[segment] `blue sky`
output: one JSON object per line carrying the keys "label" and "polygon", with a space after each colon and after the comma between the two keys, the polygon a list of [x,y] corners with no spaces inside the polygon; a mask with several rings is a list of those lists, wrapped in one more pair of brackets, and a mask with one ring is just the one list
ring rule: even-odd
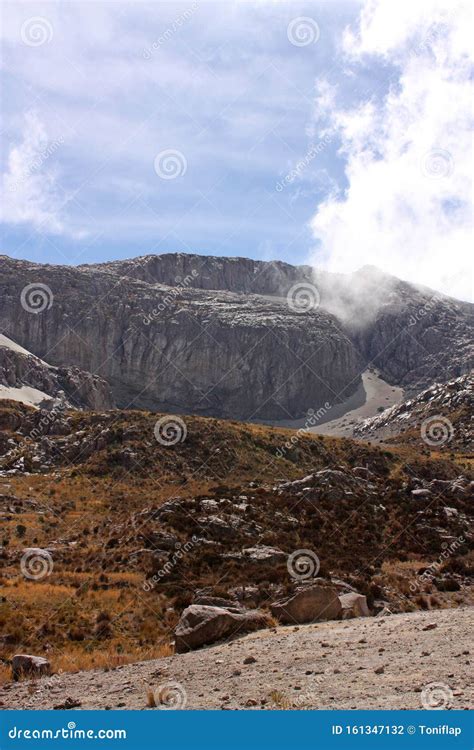
{"label": "blue sky", "polygon": [[[304,262],[328,262],[359,232],[350,196],[360,177],[360,160],[389,161],[393,141],[378,143],[373,135],[387,129],[377,118],[387,117],[388,98],[403,96],[403,77],[411,74],[408,64],[427,65],[435,46],[448,40],[444,9],[434,0],[428,14],[405,17],[403,33],[398,35],[386,3],[380,0],[380,19],[367,2],[270,2],[114,2],[3,2],[2,131],[1,165],[7,197],[2,215],[2,252],[22,258],[55,263],[85,263],[157,252],[183,251]],[[464,208],[465,183],[440,190],[419,170],[419,159],[436,149],[451,156],[453,147],[434,134],[416,152],[417,181],[430,192],[421,211],[432,211],[438,198],[447,213]],[[361,246],[353,254],[354,266],[378,256],[376,233],[389,234],[390,227],[377,225]],[[441,116],[432,112],[410,113],[410,103],[398,101],[417,125]],[[375,171],[368,192],[379,193]],[[344,216],[345,234],[337,227],[339,215]],[[366,127],[367,142],[361,147],[360,136]],[[457,226],[465,223],[465,215],[457,217]],[[352,202],[361,201],[361,187]],[[334,265],[348,265],[346,256]],[[365,217],[364,226],[370,225],[373,217]],[[398,143],[400,157],[406,148]],[[385,198],[399,203],[397,195]],[[387,248],[387,262],[394,252]]]}

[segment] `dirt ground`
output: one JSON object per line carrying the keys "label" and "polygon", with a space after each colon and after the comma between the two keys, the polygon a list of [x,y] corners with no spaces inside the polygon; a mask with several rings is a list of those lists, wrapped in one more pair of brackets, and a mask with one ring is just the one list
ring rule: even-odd
{"label": "dirt ground", "polygon": [[0,705],[3,709],[12,708],[46,709],[74,707],[85,709],[142,709],[167,706],[191,709],[420,709],[430,707],[466,709],[473,705],[471,639],[474,608],[465,608],[382,616],[266,630],[191,653],[123,666],[107,671],[103,670],[57,675],[34,682],[10,683],[0,689]]}
{"label": "dirt ground", "polygon": [[390,385],[381,378],[375,369],[368,369],[362,375],[362,382],[358,390],[348,399],[344,403],[333,405],[326,414],[322,415],[317,424],[309,427],[306,419],[276,422],[274,426],[290,428],[295,430],[307,428],[309,433],[339,437],[352,437],[355,425],[359,422],[369,417],[378,416],[379,410],[388,408],[403,401],[404,393],[402,388]]}

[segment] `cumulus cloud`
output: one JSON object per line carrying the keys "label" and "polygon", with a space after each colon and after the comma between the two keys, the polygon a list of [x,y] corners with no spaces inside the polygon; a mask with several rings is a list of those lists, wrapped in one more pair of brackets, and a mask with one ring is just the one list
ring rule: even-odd
{"label": "cumulus cloud", "polygon": [[61,139],[54,141],[49,140],[42,122],[34,111],[28,111],[25,116],[21,139],[18,144],[12,145],[9,151],[7,166],[2,178],[2,201],[0,221],[12,224],[29,224],[35,228],[59,235],[64,232],[64,225],[60,217],[60,209],[61,201],[58,193],[56,172],[54,166],[54,154],[61,146]]}
{"label": "cumulus cloud", "polygon": [[[320,204],[311,222],[312,230],[320,245],[313,257],[314,264],[335,271],[351,271],[369,263],[402,278],[429,286],[456,297],[469,300],[472,296],[471,251],[472,241],[471,172],[472,91],[469,30],[471,26],[469,3],[465,0],[422,0],[418,2],[397,4],[390,0],[370,0],[365,3],[356,28],[345,31],[343,42],[344,54],[348,64],[363,70],[367,65],[393,71],[393,79],[381,98],[375,90],[351,106],[339,105],[337,100],[321,126],[330,129],[340,141],[340,154],[345,160],[346,188],[342,194],[333,192]],[[323,110],[327,107],[327,91],[323,89]]]}

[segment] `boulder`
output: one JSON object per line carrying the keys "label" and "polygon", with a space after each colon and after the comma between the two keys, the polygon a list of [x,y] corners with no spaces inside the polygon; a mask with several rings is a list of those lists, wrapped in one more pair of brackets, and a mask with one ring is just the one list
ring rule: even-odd
{"label": "boulder", "polygon": [[250,610],[239,612],[222,607],[193,604],[185,609],[175,630],[175,649],[177,653],[181,653],[198,648],[203,645],[210,644],[229,636],[239,633],[243,634],[266,626],[267,622],[263,613],[257,610]]}
{"label": "boulder", "polygon": [[242,550],[242,554],[252,562],[261,563],[278,564],[276,563],[286,562],[288,555],[280,549],[262,545],[257,545],[250,548],[246,548]]}
{"label": "boulder", "polygon": [[193,605],[200,605],[223,608],[232,611],[240,612],[243,611],[238,602],[220,597],[208,595],[197,595],[193,601]]}
{"label": "boulder", "polygon": [[12,678],[16,681],[23,677],[40,677],[50,675],[51,671],[51,666],[49,661],[42,657],[31,655],[20,654],[13,656],[11,665],[12,667]]}
{"label": "boulder", "polygon": [[370,616],[370,611],[368,607],[366,598],[365,596],[354,592],[351,592],[340,595],[339,598],[342,609],[342,619],[348,619],[356,617],[366,617]]}
{"label": "boulder", "polygon": [[321,620],[327,620],[340,619],[342,615],[342,606],[335,588],[328,586],[310,586],[299,590],[294,594],[283,600],[271,604],[271,614],[284,624],[306,623]]}

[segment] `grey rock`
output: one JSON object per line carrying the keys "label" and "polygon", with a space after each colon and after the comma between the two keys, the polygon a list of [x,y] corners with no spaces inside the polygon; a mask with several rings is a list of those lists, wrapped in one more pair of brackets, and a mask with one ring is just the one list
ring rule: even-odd
{"label": "grey rock", "polygon": [[231,635],[242,634],[265,627],[266,619],[262,612],[256,611],[237,612],[227,608],[201,605],[191,605],[184,610],[174,633],[175,637],[175,649],[178,654],[195,649],[201,646],[213,643]]}
{"label": "grey rock", "polygon": [[[95,371],[109,382],[118,407],[132,406],[160,411],[186,412],[244,419],[285,419],[303,417],[307,411],[335,401],[334,393],[344,392],[345,399],[357,391],[364,363],[373,361],[387,381],[415,390],[427,383],[440,356],[447,379],[465,373],[472,362],[472,306],[395,279],[370,267],[346,276],[316,272],[308,266],[181,254],[170,254],[75,268],[41,265],[2,256],[0,260],[3,287],[0,302],[0,328],[37,356],[51,356],[51,365]],[[51,307],[36,315],[26,312],[19,301],[23,287],[37,281],[48,285],[55,296]],[[320,306],[301,315],[290,308],[286,296],[296,282],[316,285],[321,299]]]}
{"label": "grey rock", "polygon": [[12,657],[12,678],[16,681],[24,677],[28,677],[35,678],[50,675],[51,671],[51,666],[49,661],[42,657],[24,654],[19,654]]}
{"label": "grey rock", "polygon": [[39,405],[48,411],[55,410],[55,420],[60,419],[62,409],[74,407],[98,410],[112,408],[113,402],[108,384],[101,378],[97,376],[73,366],[53,367],[37,357],[28,353],[24,353],[14,348],[14,342],[0,336],[0,384],[9,388],[20,388],[28,386],[44,393],[46,397]]}
{"label": "grey rock", "polygon": [[355,617],[370,617],[370,611],[368,607],[366,597],[360,594],[353,592],[339,595],[339,598],[342,609],[342,619],[347,619]]}
{"label": "grey rock", "polygon": [[328,620],[339,619],[342,614],[342,606],[335,588],[328,586],[308,586],[298,591],[294,594],[283,600],[273,603],[270,608],[272,613],[282,624],[298,624],[322,620]]}
{"label": "grey rock", "polygon": [[[303,315],[290,308],[285,298],[188,288],[180,288],[121,275],[124,269],[46,266],[5,258],[1,260],[3,292],[0,302],[0,328],[39,357],[47,355],[54,366],[74,366],[97,373],[109,382],[118,407],[131,406],[159,411],[186,412],[236,418],[284,419],[303,416],[308,410],[334,401],[334,394],[345,389],[344,398],[356,391],[360,382],[361,361],[359,355],[333,315],[317,308]],[[52,306],[37,316],[23,310],[20,301],[22,288],[36,280],[47,284],[55,295]],[[239,263],[234,263],[235,273],[239,274]]]}
{"label": "grey rock", "polygon": [[244,548],[242,551],[243,556],[252,562],[261,563],[277,564],[286,561],[288,554],[282,551],[282,550],[263,545],[257,545],[250,548]]}

